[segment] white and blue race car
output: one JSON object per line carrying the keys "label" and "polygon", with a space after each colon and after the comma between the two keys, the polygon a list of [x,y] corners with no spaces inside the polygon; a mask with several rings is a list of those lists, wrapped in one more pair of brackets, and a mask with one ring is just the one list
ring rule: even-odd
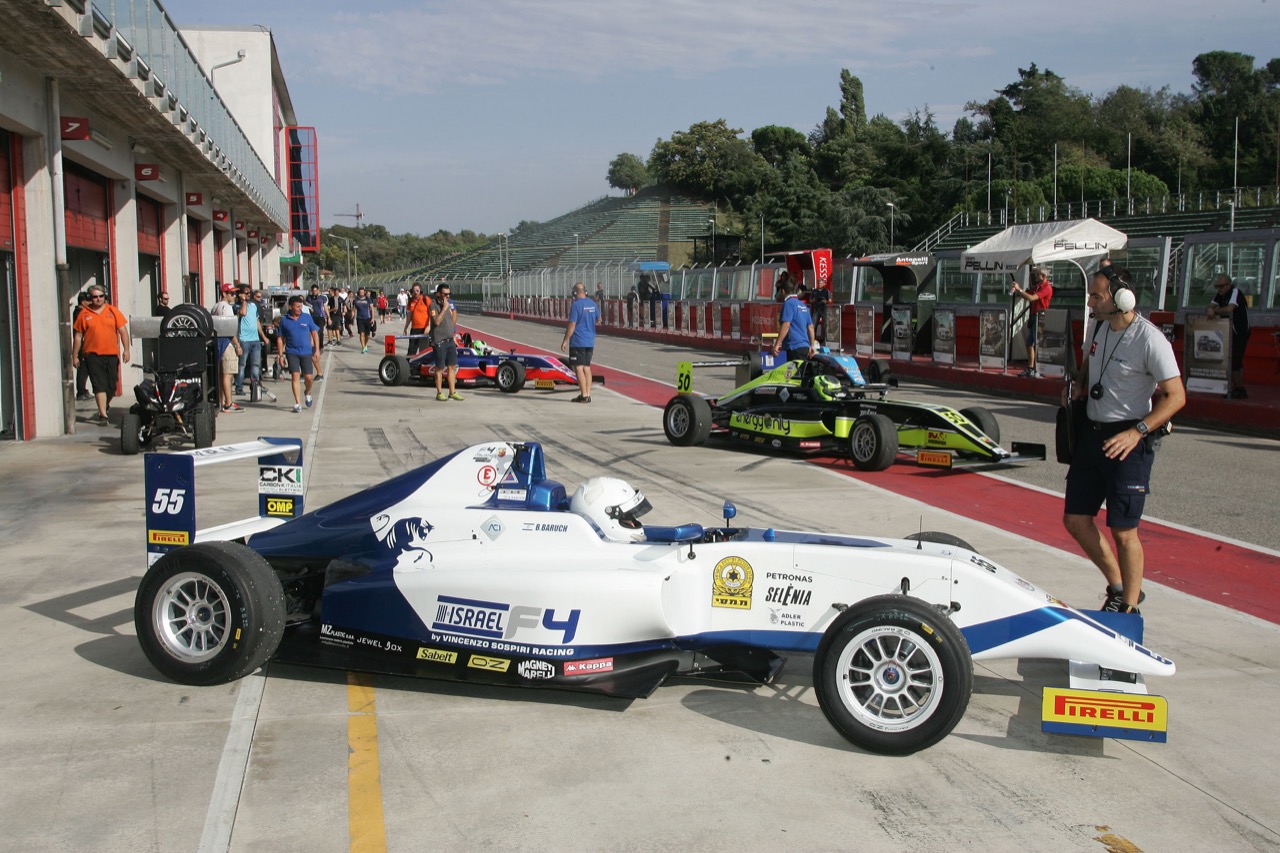
{"label": "white and blue race car", "polygon": [[[184,684],[209,685],[241,678],[271,660],[403,675],[644,697],[675,675],[772,681],[785,662],[778,652],[812,653],[815,693],[825,716],[846,739],[876,753],[905,754],[930,746],[949,734],[964,714],[971,694],[974,660],[1027,657],[1067,659],[1133,675],[1119,682],[1141,684],[1141,676],[1172,675],[1175,664],[1099,622],[1100,616],[1075,610],[945,533],[902,539],[733,526],[736,510],[726,501],[724,527],[643,525],[648,500],[621,479],[596,476],[571,493],[547,476],[540,444],[492,442],[467,448],[314,511],[288,520],[263,516],[259,525],[231,525],[188,538],[174,531],[157,538],[180,544],[156,556],[136,594],[136,629],[145,654],[162,673]],[[186,493],[165,486],[148,500],[164,512]],[[175,465],[175,453],[157,457],[157,469]],[[278,481],[286,469],[265,468]]]}

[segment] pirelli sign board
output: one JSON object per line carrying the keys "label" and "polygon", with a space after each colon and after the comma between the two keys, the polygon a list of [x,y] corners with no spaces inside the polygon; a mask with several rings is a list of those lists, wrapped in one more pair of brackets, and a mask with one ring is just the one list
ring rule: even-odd
{"label": "pirelli sign board", "polygon": [[1163,743],[1167,741],[1168,712],[1166,698],[1159,696],[1103,691],[1045,688],[1042,701],[1042,732],[1138,740]]}

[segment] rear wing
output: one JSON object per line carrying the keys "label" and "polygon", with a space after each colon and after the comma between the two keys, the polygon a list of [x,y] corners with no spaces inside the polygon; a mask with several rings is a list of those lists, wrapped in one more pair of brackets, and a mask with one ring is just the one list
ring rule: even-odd
{"label": "rear wing", "polygon": [[[146,545],[149,566],[167,552],[196,542],[237,540],[276,526],[303,514],[304,497],[302,440],[294,438],[263,437],[253,441],[173,453],[147,453],[145,459]],[[258,463],[258,515],[202,530],[196,530],[195,469],[206,465],[255,458]]]}

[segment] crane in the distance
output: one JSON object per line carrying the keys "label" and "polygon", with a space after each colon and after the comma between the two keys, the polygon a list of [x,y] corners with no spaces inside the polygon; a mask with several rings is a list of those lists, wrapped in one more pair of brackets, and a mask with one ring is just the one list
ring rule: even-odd
{"label": "crane in the distance", "polygon": [[357,202],[354,213],[338,213],[333,215],[337,216],[354,218],[356,221],[356,227],[359,228],[364,217],[364,213],[362,212],[359,204]]}

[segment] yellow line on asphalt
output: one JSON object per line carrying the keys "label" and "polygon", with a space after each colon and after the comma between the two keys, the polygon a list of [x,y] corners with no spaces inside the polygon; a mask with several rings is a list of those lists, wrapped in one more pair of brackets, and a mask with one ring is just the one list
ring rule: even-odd
{"label": "yellow line on asphalt", "polygon": [[348,673],[348,742],[349,748],[348,771],[348,801],[350,848],[353,853],[385,853],[387,847],[382,802],[375,697],[371,679],[367,674]]}

